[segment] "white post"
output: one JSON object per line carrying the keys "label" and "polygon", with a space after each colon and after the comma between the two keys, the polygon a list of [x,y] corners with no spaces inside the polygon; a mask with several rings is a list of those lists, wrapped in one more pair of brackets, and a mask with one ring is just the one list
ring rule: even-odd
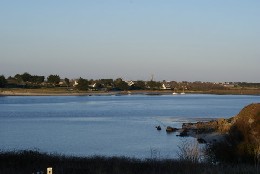
{"label": "white post", "polygon": [[52,174],[52,167],[48,167],[47,170],[47,174]]}

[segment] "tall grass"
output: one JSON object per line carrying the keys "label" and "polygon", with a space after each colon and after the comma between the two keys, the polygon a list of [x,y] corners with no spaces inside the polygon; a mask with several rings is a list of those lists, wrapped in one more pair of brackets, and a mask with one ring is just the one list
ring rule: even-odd
{"label": "tall grass", "polygon": [[256,174],[257,172],[254,165],[244,164],[224,164],[214,165],[210,163],[194,161],[179,159],[144,159],[144,160],[122,157],[103,157],[99,156],[87,157],[74,157],[51,154],[41,153],[37,151],[15,151],[11,152],[0,152],[0,174],[30,174],[42,171],[42,172],[46,173],[47,167],[53,167],[53,174],[207,174],[211,173],[216,174],[235,174],[239,173],[244,174]]}
{"label": "tall grass", "polygon": [[178,146],[179,152],[178,150],[177,155],[179,159],[180,160],[185,161],[189,161],[193,163],[195,163],[202,162],[202,161],[204,158],[203,150],[202,149],[199,145],[198,141],[194,140],[195,141],[189,141],[185,139],[184,139],[181,144],[181,145]]}

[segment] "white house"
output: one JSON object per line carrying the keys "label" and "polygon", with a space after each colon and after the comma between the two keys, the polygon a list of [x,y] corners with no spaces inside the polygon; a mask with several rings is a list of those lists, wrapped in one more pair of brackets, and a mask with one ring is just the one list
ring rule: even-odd
{"label": "white house", "polygon": [[127,86],[131,86],[135,84],[132,80],[130,81],[124,81],[129,85]]}
{"label": "white house", "polygon": [[76,87],[78,85],[78,81],[76,80],[74,80],[73,85],[73,87]]}
{"label": "white house", "polygon": [[172,89],[171,86],[170,82],[168,82],[164,81],[163,83],[162,81],[162,85],[161,89],[168,90]]}
{"label": "white house", "polygon": [[89,85],[89,87],[94,88],[96,87],[96,83],[91,83],[93,84]]}

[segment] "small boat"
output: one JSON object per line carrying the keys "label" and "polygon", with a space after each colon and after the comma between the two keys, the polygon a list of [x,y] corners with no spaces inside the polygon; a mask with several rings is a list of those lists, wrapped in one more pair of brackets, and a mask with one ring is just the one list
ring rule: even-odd
{"label": "small boat", "polygon": [[183,88],[183,92],[179,94],[184,95],[185,94],[184,90],[184,86]]}
{"label": "small boat", "polygon": [[175,88],[174,87],[174,92],[171,94],[175,95],[179,94],[175,92]]}
{"label": "small boat", "polygon": [[156,126],[157,131],[158,130],[161,130],[160,124],[159,126]]}

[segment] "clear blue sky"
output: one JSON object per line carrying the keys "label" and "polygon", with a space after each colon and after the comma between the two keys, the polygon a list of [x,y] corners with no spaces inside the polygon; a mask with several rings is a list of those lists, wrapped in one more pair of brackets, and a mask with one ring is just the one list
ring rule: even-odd
{"label": "clear blue sky", "polygon": [[87,79],[112,78],[123,77],[124,79],[147,80],[154,74],[155,80],[198,81],[237,81],[260,82],[260,0],[254,0],[129,0],[4,0],[0,0],[0,74],[7,76],[12,76],[18,73],[28,72],[32,74],[41,75],[58,74],[62,77],[76,78],[80,76]]}

